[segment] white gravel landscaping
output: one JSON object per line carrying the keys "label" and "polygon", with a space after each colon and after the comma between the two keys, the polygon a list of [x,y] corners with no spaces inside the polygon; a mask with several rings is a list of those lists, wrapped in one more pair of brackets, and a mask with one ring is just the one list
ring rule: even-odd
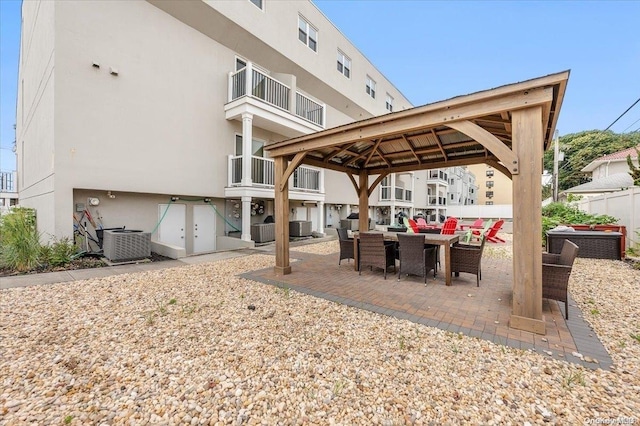
{"label": "white gravel landscaping", "polygon": [[[583,424],[600,419],[628,418],[640,425],[640,272],[621,262],[578,259],[571,278],[571,292],[614,360],[612,371],[592,370],[529,351],[522,351],[370,312],[236,277],[241,273],[274,265],[273,256],[258,254],[219,262],[60,284],[2,290],[0,296],[0,425],[41,424],[191,424],[338,424],[389,425],[412,424]],[[295,248],[291,251],[325,254],[338,252],[337,240]],[[487,255],[508,256],[508,250],[495,247]]]}

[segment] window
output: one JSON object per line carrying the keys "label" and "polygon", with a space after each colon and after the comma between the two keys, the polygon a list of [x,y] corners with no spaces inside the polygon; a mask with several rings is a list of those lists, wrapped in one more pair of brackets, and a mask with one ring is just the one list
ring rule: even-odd
{"label": "window", "polygon": [[[263,151],[264,143],[256,140],[252,140],[252,155],[258,157],[264,158],[264,149]],[[243,150],[243,139],[242,135],[237,134],[235,138],[235,156],[243,156],[242,148]]]}
{"label": "window", "polygon": [[487,188],[491,188],[494,187],[494,183],[496,182],[492,181],[486,181],[486,186]]}
{"label": "window", "polygon": [[389,112],[393,112],[393,97],[392,97],[388,94],[386,94],[386,108]]}
{"label": "window", "polygon": [[493,205],[493,201],[487,201],[486,200],[485,205]]}
{"label": "window", "polygon": [[312,26],[303,18],[299,16],[299,40],[308,46],[313,52],[317,51],[317,30]]}
{"label": "window", "polygon": [[494,192],[492,191],[486,191],[486,197],[488,198],[492,198],[494,194]]}
{"label": "window", "polygon": [[486,172],[486,176],[489,177],[493,177],[494,175],[494,170],[487,170]]}
{"label": "window", "polygon": [[345,76],[345,77],[350,78],[351,60],[339,50],[338,49],[337,56],[337,70]]}
{"label": "window", "polygon": [[241,58],[237,57],[236,56],[236,61],[235,70],[238,71],[246,67],[247,64],[245,60]]}
{"label": "window", "polygon": [[454,194],[452,194],[454,193],[450,194],[450,200],[452,200],[453,202],[454,198]]}
{"label": "window", "polygon": [[250,2],[254,4],[256,6],[261,9],[263,9],[263,1],[261,0],[250,0]]}
{"label": "window", "polygon": [[371,79],[371,77],[367,76],[366,79],[366,93],[375,99],[376,82]]}

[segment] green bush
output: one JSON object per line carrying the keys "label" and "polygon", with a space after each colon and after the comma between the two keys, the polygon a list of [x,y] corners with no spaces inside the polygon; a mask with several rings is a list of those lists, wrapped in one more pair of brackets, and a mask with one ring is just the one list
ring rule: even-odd
{"label": "green bush", "polygon": [[36,228],[35,212],[33,209],[21,208],[16,208],[2,217],[0,223],[0,266],[22,272],[28,271],[33,269],[40,265],[41,247],[39,240],[39,235]]}
{"label": "green bush", "polygon": [[41,261],[53,267],[64,266],[70,263],[77,251],[77,247],[71,239],[65,237],[59,240],[54,238],[51,244],[42,248],[42,252]]}
{"label": "green bush", "polygon": [[590,214],[580,210],[576,207],[568,204],[556,202],[548,205],[542,208],[542,235],[543,241],[546,237],[546,232],[551,229],[559,225],[584,224],[588,225],[599,224],[613,224],[618,222],[617,218],[606,215],[598,215]]}

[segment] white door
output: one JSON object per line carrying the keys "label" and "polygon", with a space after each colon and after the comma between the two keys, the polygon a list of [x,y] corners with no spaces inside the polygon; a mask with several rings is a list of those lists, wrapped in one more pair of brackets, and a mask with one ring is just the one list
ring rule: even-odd
{"label": "white door", "polygon": [[158,241],[170,245],[185,248],[186,205],[182,204],[158,204],[158,219],[160,222],[158,229]]}
{"label": "white door", "polygon": [[322,231],[318,229],[318,208],[316,207],[310,207],[309,210],[309,215],[310,219],[309,219],[312,223],[312,229],[313,231],[322,232]]}
{"label": "white door", "polygon": [[294,220],[298,220],[305,221],[307,220],[307,207],[296,207],[295,210],[295,215]]}
{"label": "white door", "polygon": [[215,212],[211,206],[207,205],[195,205],[193,208],[193,253],[199,253],[215,251],[216,247],[216,223]]}

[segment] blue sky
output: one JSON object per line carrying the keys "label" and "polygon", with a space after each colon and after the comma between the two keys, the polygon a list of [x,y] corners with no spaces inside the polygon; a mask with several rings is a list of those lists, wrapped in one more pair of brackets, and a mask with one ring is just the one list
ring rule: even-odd
{"label": "blue sky", "polygon": [[[409,99],[415,106],[570,69],[571,74],[558,125],[561,135],[586,130],[606,128],[640,96],[640,37],[637,32],[640,15],[640,1],[542,1],[536,2],[514,1],[366,1],[316,0],[316,4],[326,15]],[[0,0],[0,167],[4,170],[13,170],[15,157],[10,149],[14,139],[15,105],[20,29],[20,0]],[[615,132],[633,131],[640,128],[640,102],[611,128]]]}

